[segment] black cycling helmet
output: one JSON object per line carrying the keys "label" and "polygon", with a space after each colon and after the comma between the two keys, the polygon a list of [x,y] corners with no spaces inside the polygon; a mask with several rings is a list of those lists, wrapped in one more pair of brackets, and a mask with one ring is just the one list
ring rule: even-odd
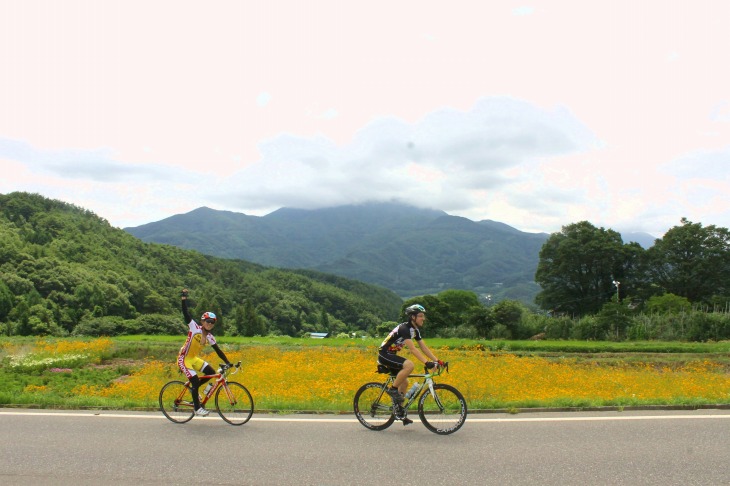
{"label": "black cycling helmet", "polygon": [[420,313],[425,313],[426,309],[422,306],[419,304],[413,304],[405,309],[405,314],[409,316],[414,315]]}

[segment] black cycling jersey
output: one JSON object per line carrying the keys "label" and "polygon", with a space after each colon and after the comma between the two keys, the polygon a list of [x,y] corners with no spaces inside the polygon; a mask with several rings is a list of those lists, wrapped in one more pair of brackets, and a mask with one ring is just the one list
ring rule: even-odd
{"label": "black cycling jersey", "polygon": [[409,339],[417,341],[421,340],[420,330],[408,322],[404,322],[395,327],[384,340],[379,348],[380,353],[384,352],[394,354],[400,351],[405,344],[405,340]]}

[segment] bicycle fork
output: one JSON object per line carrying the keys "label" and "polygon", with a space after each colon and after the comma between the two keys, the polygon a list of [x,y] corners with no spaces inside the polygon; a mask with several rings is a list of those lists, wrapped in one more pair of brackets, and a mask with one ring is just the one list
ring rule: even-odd
{"label": "bicycle fork", "polygon": [[227,382],[225,382],[221,385],[225,391],[231,406],[237,405],[237,401],[235,397],[228,386]]}

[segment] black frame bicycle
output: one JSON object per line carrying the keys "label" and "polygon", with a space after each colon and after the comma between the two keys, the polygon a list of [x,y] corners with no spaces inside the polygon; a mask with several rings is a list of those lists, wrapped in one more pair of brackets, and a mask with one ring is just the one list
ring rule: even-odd
{"label": "black frame bicycle", "polygon": [[411,374],[408,378],[424,378],[411,396],[406,396],[406,401],[403,405],[395,404],[386,391],[395,379],[396,375],[387,368],[379,364],[377,372],[389,375],[385,382],[372,382],[364,384],[359,388],[354,397],[354,412],[359,422],[368,429],[379,431],[387,429],[396,420],[404,420],[407,416],[408,409],[414,403],[418,402],[418,411],[420,419],[426,428],[435,433],[443,435],[447,435],[455,432],[461,428],[467,417],[467,404],[462,394],[452,385],[434,383],[433,378],[440,375],[444,369],[448,372],[448,362],[443,367],[439,367],[430,373],[426,369],[423,374]]}

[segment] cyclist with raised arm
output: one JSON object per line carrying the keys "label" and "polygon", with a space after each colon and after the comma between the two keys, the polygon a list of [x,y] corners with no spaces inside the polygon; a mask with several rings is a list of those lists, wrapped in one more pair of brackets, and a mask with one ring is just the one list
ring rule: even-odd
{"label": "cyclist with raised arm", "polygon": [[[400,405],[408,388],[408,377],[413,371],[415,366],[412,361],[397,354],[405,345],[412,355],[420,361],[429,369],[445,364],[438,359],[422,339],[420,331],[423,326],[425,318],[425,308],[417,303],[406,308],[405,311],[408,321],[402,323],[393,329],[381,344],[378,355],[378,363],[397,373],[395,380],[387,392],[396,404]],[[418,344],[420,351],[414,345],[415,340]]]}
{"label": "cyclist with raised arm", "polygon": [[210,344],[220,359],[224,361],[228,367],[232,366],[229,360],[217,344],[215,338],[211,332],[217,321],[217,316],[212,312],[204,312],[201,317],[201,324],[197,323],[191,316],[188,310],[187,304],[188,290],[184,288],[181,292],[181,305],[184,318],[188,327],[188,333],[186,341],[180,350],[177,360],[178,366],[190,381],[195,411],[195,415],[207,416],[209,411],[200,406],[199,387],[210,379],[199,379],[198,374],[207,375],[212,375],[216,373],[213,367],[199,356],[206,344]]}

